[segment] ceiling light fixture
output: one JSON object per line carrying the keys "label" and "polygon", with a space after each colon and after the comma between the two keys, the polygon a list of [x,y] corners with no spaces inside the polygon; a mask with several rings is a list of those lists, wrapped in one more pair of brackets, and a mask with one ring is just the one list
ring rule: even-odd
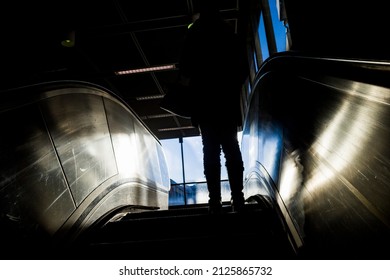
{"label": "ceiling light fixture", "polygon": [[73,30],[71,31],[69,31],[66,35],[64,39],[64,40],[61,41],[61,45],[64,47],[66,47],[70,48],[75,46],[75,31]]}
{"label": "ceiling light fixture", "polygon": [[142,68],[119,71],[116,71],[115,74],[118,75],[125,75],[139,73],[152,72],[159,71],[176,69],[176,65],[174,64],[170,64],[172,65],[167,65],[157,66]]}
{"label": "ceiling light fixture", "polygon": [[190,129],[194,129],[194,126],[184,126],[182,127],[163,128],[157,130],[160,132],[173,131],[179,130]]}
{"label": "ceiling light fixture", "polygon": [[164,97],[164,95],[162,94],[158,95],[154,95],[146,96],[140,96],[136,97],[137,102],[138,101],[149,100],[160,99]]}
{"label": "ceiling light fixture", "polygon": [[141,119],[145,120],[149,119],[153,119],[162,118],[172,117],[172,114],[158,114],[154,115],[151,115],[141,116]]}

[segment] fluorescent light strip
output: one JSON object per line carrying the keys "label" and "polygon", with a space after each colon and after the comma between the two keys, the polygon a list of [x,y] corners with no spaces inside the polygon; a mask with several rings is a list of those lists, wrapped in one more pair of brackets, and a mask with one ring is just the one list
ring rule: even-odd
{"label": "fluorescent light strip", "polygon": [[185,127],[181,127],[169,128],[165,128],[159,129],[157,130],[161,132],[168,131],[182,130],[187,129],[193,129],[196,127],[192,126],[187,126]]}
{"label": "fluorescent light strip", "polygon": [[176,67],[175,63],[170,65],[168,65],[149,67],[136,69],[132,69],[120,71],[116,71],[115,74],[118,75],[123,75],[139,73],[150,72],[158,71],[175,69]]}
{"label": "fluorescent light strip", "polygon": [[141,119],[146,120],[146,119],[150,119],[161,118],[172,117],[172,114],[155,114],[157,115],[152,115],[142,116]]}
{"label": "fluorescent light strip", "polygon": [[161,95],[157,95],[143,96],[136,97],[136,100],[139,101],[147,100],[160,99],[164,97],[164,96],[162,93]]}

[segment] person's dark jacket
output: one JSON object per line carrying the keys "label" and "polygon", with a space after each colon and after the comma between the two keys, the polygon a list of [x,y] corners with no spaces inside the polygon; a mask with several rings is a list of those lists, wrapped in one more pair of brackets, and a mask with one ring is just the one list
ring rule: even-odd
{"label": "person's dark jacket", "polygon": [[247,76],[246,56],[238,37],[235,33],[231,26],[226,23],[219,15],[201,16],[189,29],[182,50],[180,63],[179,63],[181,74],[189,79],[189,84],[195,96],[194,104],[196,108],[192,116],[192,121],[194,125],[204,122],[219,124],[230,122],[235,122],[239,127],[241,123],[240,98],[241,87]]}

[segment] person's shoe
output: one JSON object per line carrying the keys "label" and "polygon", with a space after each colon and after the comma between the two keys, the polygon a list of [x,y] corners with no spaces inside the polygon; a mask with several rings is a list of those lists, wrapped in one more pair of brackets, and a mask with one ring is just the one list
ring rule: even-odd
{"label": "person's shoe", "polygon": [[221,201],[214,202],[210,202],[209,200],[209,205],[208,210],[209,214],[213,214],[211,215],[217,214],[221,214],[222,212],[222,205]]}
{"label": "person's shoe", "polygon": [[210,205],[208,211],[210,215],[218,215],[222,213],[222,207],[218,207],[214,206],[212,208]]}
{"label": "person's shoe", "polygon": [[236,213],[240,212],[241,213],[243,212],[245,207],[244,208],[244,204],[232,204],[232,212],[236,212]]}
{"label": "person's shoe", "polygon": [[245,210],[245,201],[242,197],[242,199],[232,199],[231,202],[232,212],[244,212]]}

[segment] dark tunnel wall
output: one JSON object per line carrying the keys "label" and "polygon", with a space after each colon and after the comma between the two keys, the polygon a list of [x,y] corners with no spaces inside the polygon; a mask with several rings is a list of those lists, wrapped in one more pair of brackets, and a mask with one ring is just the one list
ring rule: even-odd
{"label": "dark tunnel wall", "polygon": [[292,41],[290,50],[327,56],[371,59],[382,60],[390,60],[389,52],[390,44],[388,39],[387,41],[388,25],[387,21],[388,15],[386,2],[374,0],[370,1],[361,1],[345,0],[341,1],[335,0],[320,1],[304,0],[297,1],[293,0],[280,1],[286,9],[289,29]]}
{"label": "dark tunnel wall", "polygon": [[252,95],[249,109],[243,133],[243,150],[246,167],[246,185],[262,184],[264,191],[279,207],[291,231],[291,236],[304,258],[360,258],[365,259],[388,258],[390,246],[390,182],[389,161],[390,149],[388,143],[390,136],[390,88],[386,76],[390,68],[389,64],[370,61],[359,61],[297,56],[288,53],[272,57],[262,68],[258,77],[258,82]]}

